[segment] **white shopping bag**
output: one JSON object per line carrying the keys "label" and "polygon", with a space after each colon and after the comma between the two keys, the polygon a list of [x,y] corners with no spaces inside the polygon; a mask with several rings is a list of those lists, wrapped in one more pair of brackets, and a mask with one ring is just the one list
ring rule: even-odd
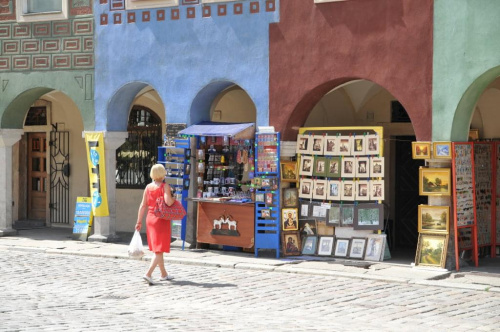
{"label": "white shopping bag", "polygon": [[139,232],[136,230],[133,236],[130,244],[128,248],[128,253],[130,257],[137,258],[141,258],[144,254],[144,250],[141,237]]}

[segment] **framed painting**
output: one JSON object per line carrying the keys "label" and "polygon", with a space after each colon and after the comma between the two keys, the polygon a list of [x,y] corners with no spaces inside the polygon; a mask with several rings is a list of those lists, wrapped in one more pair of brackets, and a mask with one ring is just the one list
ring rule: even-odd
{"label": "framed painting", "polygon": [[438,159],[451,159],[451,142],[433,142],[433,150],[432,148],[433,154],[433,158]]}
{"label": "framed painting", "polygon": [[365,249],[366,245],[366,238],[352,238],[351,240],[351,244],[349,254],[349,258],[362,259],[364,258]]}
{"label": "framed painting", "polygon": [[325,157],[319,157],[317,155],[314,159],[314,164],[312,176],[318,176],[323,177],[326,175],[327,167],[327,161]]}
{"label": "framed painting", "polygon": [[308,176],[312,176],[313,171],[314,157],[310,156],[306,156],[302,155],[300,159],[300,165],[299,174],[301,175]]}
{"label": "framed painting", "polygon": [[328,186],[326,199],[329,200],[334,200],[336,201],[340,200],[340,191],[341,193],[340,186],[341,182],[338,180],[330,180],[327,182]]}
{"label": "framed painting", "polygon": [[273,194],[272,192],[269,192],[265,193],[265,203],[268,205],[272,205],[273,203]]}
{"label": "framed painting", "polygon": [[312,198],[313,194],[313,180],[308,178],[302,178],[304,179],[300,179],[299,193],[299,197],[302,198]]}
{"label": "framed painting", "polygon": [[447,250],[448,236],[445,234],[419,234],[415,264],[417,266],[428,266],[444,268],[445,266]]}
{"label": "framed painting", "polygon": [[366,248],[365,253],[364,260],[375,261],[382,261],[384,257],[386,241],[386,234],[374,234],[372,235],[368,235],[366,239]]}
{"label": "framed painting", "polygon": [[350,136],[340,136],[338,137],[339,147],[339,155],[346,156],[347,156],[351,155],[352,137]]}
{"label": "framed painting", "polygon": [[294,232],[282,232],[282,247],[283,255],[286,256],[292,256],[301,255],[301,249],[300,236],[298,231]]}
{"label": "framed painting", "polygon": [[265,193],[256,193],[255,196],[255,201],[258,202],[263,202],[265,201],[264,194]]}
{"label": "framed painting", "polygon": [[312,209],[311,216],[315,218],[316,219],[320,219],[325,220],[327,215],[327,208],[320,203],[313,203],[312,205]]}
{"label": "framed painting", "polygon": [[418,229],[419,233],[432,233],[449,234],[449,222],[450,206],[440,206],[418,205]]}
{"label": "framed painting", "polygon": [[344,177],[354,178],[355,176],[355,158],[353,157],[343,157],[342,159],[341,172],[341,176]]}
{"label": "framed painting", "polygon": [[327,225],[336,227],[340,226],[341,222],[341,209],[339,204],[331,204],[330,210],[329,208],[328,210],[327,221]]}
{"label": "framed painting", "polygon": [[357,136],[353,136],[352,141],[351,155],[357,156],[364,155],[365,155],[365,136],[359,135]]}
{"label": "framed painting", "polygon": [[261,218],[266,219],[267,219],[271,217],[271,214],[270,209],[262,209],[261,212]]}
{"label": "framed painting", "polygon": [[326,220],[316,220],[317,235],[320,236],[334,236],[335,232],[334,226],[332,226],[328,225]]}
{"label": "framed painting", "polygon": [[312,147],[310,151],[311,154],[318,155],[323,155],[323,150],[324,140],[323,136],[315,136],[313,135],[311,139],[312,139]]}
{"label": "framed painting", "polygon": [[356,158],[355,159],[355,176],[359,178],[366,178],[370,177],[369,157],[358,157]]}
{"label": "framed painting", "polygon": [[317,237],[315,236],[306,236],[304,239],[302,249],[302,254],[305,255],[315,255],[316,253],[317,241]]}
{"label": "framed painting", "polygon": [[281,221],[282,229],[285,231],[295,231],[299,230],[298,213],[298,209],[294,208],[288,208],[284,209],[281,209]]}
{"label": "framed painting", "polygon": [[382,180],[371,180],[373,181],[369,181],[370,189],[370,200],[377,201],[379,201],[384,200],[385,194],[384,185],[384,181]]}
{"label": "framed painting", "polygon": [[384,227],[384,210],[382,204],[369,203],[367,204],[359,204],[355,206],[354,213],[354,230],[382,230]]}
{"label": "framed painting", "polygon": [[372,157],[370,163],[370,177],[375,178],[383,178],[384,176],[384,157]]}
{"label": "framed painting", "polygon": [[308,219],[311,214],[311,207],[309,202],[305,202],[301,201],[299,204],[300,212],[299,219]]}
{"label": "framed painting", "polygon": [[344,238],[337,238],[335,242],[335,247],[334,256],[337,257],[347,257],[349,253],[349,251],[350,239]]}
{"label": "framed painting", "polygon": [[185,163],[183,172],[185,176],[186,175],[190,175],[191,173],[191,164],[189,163]]}
{"label": "framed painting", "polygon": [[412,158],[415,159],[430,159],[431,157],[431,142],[412,142]]}
{"label": "framed painting", "polygon": [[350,204],[345,204],[341,205],[341,226],[344,227],[353,227],[354,221],[354,205]]}
{"label": "framed painting", "polygon": [[365,180],[361,180],[357,181],[354,181],[355,187],[355,200],[360,201],[366,201],[370,199],[369,185],[369,181]]}
{"label": "framed painting", "polygon": [[299,134],[297,138],[297,142],[296,151],[297,154],[310,154],[310,140],[311,136],[309,135],[301,135]]}
{"label": "framed painting", "polygon": [[355,197],[355,190],[354,181],[348,180],[346,181],[341,181],[341,200],[352,201],[354,201]]}
{"label": "framed painting", "polygon": [[380,153],[380,144],[378,135],[374,134],[372,135],[367,135],[366,138],[366,155],[379,155]]}
{"label": "framed painting", "polygon": [[324,141],[324,150],[323,154],[327,156],[335,156],[339,155],[339,141],[337,137],[335,136],[325,136]]}
{"label": "framed painting", "polygon": [[297,165],[298,164],[294,161],[284,161],[280,162],[281,170],[281,181],[284,182],[296,182],[298,178]]}
{"label": "framed painting", "polygon": [[317,231],[316,222],[317,221],[309,219],[311,220],[299,220],[299,231],[301,236],[303,237],[308,236],[317,235]]}
{"label": "framed painting", "polygon": [[328,166],[327,169],[326,176],[331,178],[334,177],[341,177],[341,159],[342,158],[338,157],[327,158],[328,162]]}
{"label": "framed painting", "polygon": [[314,180],[314,184],[313,199],[326,200],[327,192],[327,181],[325,180]]}
{"label": "framed painting", "polygon": [[471,141],[479,140],[479,129],[470,129],[469,131],[468,140]]}
{"label": "framed painting", "polygon": [[429,168],[419,167],[419,195],[435,196],[446,195],[451,195],[451,170],[448,168]]}
{"label": "framed painting", "polygon": [[334,242],[335,242],[333,236],[321,236],[319,237],[318,254],[320,256],[331,256]]}
{"label": "framed painting", "polygon": [[282,196],[283,207],[287,208],[290,207],[297,207],[298,205],[298,189],[296,188],[284,188],[283,191],[283,198]]}

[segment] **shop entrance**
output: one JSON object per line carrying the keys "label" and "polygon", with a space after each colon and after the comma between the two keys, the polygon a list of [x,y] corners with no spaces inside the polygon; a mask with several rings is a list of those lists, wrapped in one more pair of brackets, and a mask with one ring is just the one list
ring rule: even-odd
{"label": "shop entrance", "polygon": [[46,150],[46,133],[29,133],[28,136],[28,193],[28,219],[46,219],[46,197],[47,189]]}

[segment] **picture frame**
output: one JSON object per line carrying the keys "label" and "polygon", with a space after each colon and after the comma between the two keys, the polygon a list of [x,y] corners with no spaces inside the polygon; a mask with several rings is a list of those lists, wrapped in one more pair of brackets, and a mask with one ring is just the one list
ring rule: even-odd
{"label": "picture frame", "polygon": [[268,205],[272,205],[273,203],[273,193],[268,193],[270,192],[266,193],[265,194],[265,203]]}
{"label": "picture frame", "polygon": [[370,200],[375,201],[381,201],[385,199],[385,185],[383,180],[371,180],[370,182],[369,180],[370,190]]}
{"label": "picture frame", "polygon": [[345,238],[336,238],[335,245],[334,256],[337,257],[344,257],[344,258],[348,257],[349,252],[350,240],[351,239]]}
{"label": "picture frame", "polygon": [[440,206],[418,205],[418,232],[422,234],[426,233],[437,234],[449,234],[449,230],[450,206]]}
{"label": "picture frame", "polygon": [[379,155],[380,153],[380,140],[378,135],[376,134],[366,135],[366,149],[365,154],[368,155]]}
{"label": "picture frame", "polygon": [[313,198],[314,199],[326,200],[327,192],[328,191],[327,184],[327,180],[319,180],[315,179],[313,183],[314,183]]}
{"label": "picture frame", "polygon": [[191,158],[191,149],[189,148],[185,149],[184,150],[184,158],[187,159]]}
{"label": "picture frame", "polygon": [[354,213],[355,205],[351,204],[342,204],[341,207],[341,227],[353,227],[354,223]]}
{"label": "picture frame", "polygon": [[323,155],[324,136],[318,136],[312,135],[312,143],[310,151],[310,154],[317,155]]}
{"label": "picture frame", "polygon": [[340,194],[341,198],[339,199],[346,201],[354,201],[355,197],[355,186],[354,181],[350,180],[344,180],[346,181],[341,181],[341,192]]}
{"label": "picture frame", "polygon": [[255,201],[258,202],[265,202],[264,193],[256,193],[255,196]]}
{"label": "picture frame", "polygon": [[299,134],[297,138],[297,142],[296,151],[297,154],[309,154],[310,152],[310,135],[303,135]]}
{"label": "picture frame", "polygon": [[304,179],[300,179],[299,193],[299,197],[302,198],[312,198],[313,194],[313,180],[308,178],[302,178]]}
{"label": "picture frame", "polygon": [[361,259],[365,258],[364,257],[366,246],[366,238],[352,238],[351,240],[349,254],[349,258]]}
{"label": "picture frame", "polygon": [[262,178],[258,177],[254,177],[256,178],[252,179],[252,181],[255,186],[255,187],[260,188],[262,187]]}
{"label": "picture frame", "polygon": [[271,217],[271,213],[270,209],[262,209],[261,212],[261,218],[266,219],[270,218]]}
{"label": "picture frame", "polygon": [[433,154],[433,158],[436,159],[451,159],[452,155],[451,154],[452,147],[451,149],[451,142],[433,142],[433,150],[432,148]]}
{"label": "picture frame", "polygon": [[415,159],[430,159],[431,157],[431,142],[427,142],[420,141],[416,142],[412,142],[412,158]]}
{"label": "picture frame", "polygon": [[317,235],[317,232],[316,221],[311,219],[306,219],[308,220],[299,220],[299,229],[300,235],[304,237],[306,236]]}
{"label": "picture frame", "polygon": [[191,164],[189,163],[185,163],[183,171],[184,175],[190,175],[191,173]]}
{"label": "picture frame", "polygon": [[356,204],[354,211],[354,222],[353,226],[354,230],[382,230],[384,227],[384,211],[383,204],[369,203],[364,204]]}
{"label": "picture frame", "polygon": [[300,165],[299,174],[305,176],[312,176],[313,172],[314,161],[314,157],[312,156],[306,156],[302,155],[300,159]]}
{"label": "picture frame", "polygon": [[417,266],[424,266],[444,268],[445,267],[447,250],[448,239],[448,235],[444,234],[419,234],[415,264]]}
{"label": "picture frame", "polygon": [[340,178],[341,176],[341,158],[339,157],[330,157],[332,158],[327,158],[328,163],[327,164],[327,169],[326,176],[332,178]]}
{"label": "picture frame", "polygon": [[296,182],[298,178],[297,165],[298,164],[294,161],[282,161],[281,163],[280,161],[281,172],[280,177],[281,175],[281,181],[284,182]]}
{"label": "picture frame", "polygon": [[318,256],[331,256],[332,254],[333,246],[335,242],[335,240],[334,236],[320,236],[319,239],[318,252]]}
{"label": "picture frame", "polygon": [[339,155],[343,156],[347,156],[351,155],[352,139],[352,137],[350,136],[340,136],[338,137],[339,149]]}
{"label": "picture frame", "polygon": [[270,188],[271,186],[271,179],[269,178],[262,178],[261,181],[261,187],[264,188]]}
{"label": "picture frame", "polygon": [[451,170],[448,168],[431,168],[419,167],[419,195],[426,196],[447,196],[451,195]]}
{"label": "picture frame", "polygon": [[324,149],[323,154],[326,156],[338,156],[339,154],[339,142],[338,137],[334,136],[325,136],[324,141]]}
{"label": "picture frame", "polygon": [[190,179],[184,179],[183,182],[183,190],[189,190],[190,184]]}
{"label": "picture frame", "polygon": [[354,181],[355,185],[355,200],[360,201],[366,201],[370,200],[370,192],[369,181],[365,180],[361,180],[357,181]]}
{"label": "picture frame", "polygon": [[326,220],[327,214],[327,210],[326,206],[325,206],[320,203],[313,203],[311,206],[311,216],[315,218],[315,219]]}
{"label": "picture frame", "polygon": [[315,176],[325,177],[328,165],[327,164],[327,159],[324,157],[320,157],[316,156],[314,159],[314,166],[312,175]]}
{"label": "picture frame", "polygon": [[331,204],[331,206],[329,210],[328,209],[327,220],[327,225],[335,227],[339,227],[341,224],[341,208],[339,204]]}
{"label": "picture frame", "polygon": [[384,178],[384,170],[385,172],[384,163],[384,157],[372,157],[370,161],[370,177],[373,178]]}
{"label": "picture frame", "polygon": [[344,157],[342,158],[341,171],[341,176],[343,177],[354,178],[355,176],[355,158],[353,157]]}
{"label": "picture frame", "polygon": [[341,194],[341,181],[337,180],[329,180],[327,183],[327,192],[326,199],[329,200],[333,200],[337,201],[340,200]]}
{"label": "picture frame", "polygon": [[306,202],[301,202],[299,203],[300,211],[299,219],[308,219],[311,214],[311,208],[310,203]]}
{"label": "picture frame", "polygon": [[317,240],[317,236],[306,236],[304,239],[302,249],[302,255],[314,255],[316,254]]}
{"label": "picture frame", "polygon": [[469,130],[468,141],[472,141],[479,140],[479,129],[471,129]]}
{"label": "picture frame", "polygon": [[282,232],[282,251],[284,256],[294,256],[301,255],[301,248],[300,235],[298,231],[294,231],[296,232]]}
{"label": "picture frame", "polygon": [[373,261],[382,261],[384,257],[385,252],[386,240],[386,234],[371,234],[366,237],[366,247],[365,251],[364,260]]}
{"label": "picture frame", "polygon": [[282,196],[282,201],[283,207],[287,208],[290,207],[297,207],[298,205],[298,189],[296,188],[284,188],[282,192],[283,198]]}
{"label": "picture frame", "polygon": [[281,213],[282,229],[284,231],[298,230],[298,209],[296,208],[283,208]]}
{"label": "picture frame", "polygon": [[361,135],[355,135],[354,137],[353,135],[352,142],[351,155],[356,156],[365,155],[365,136]]}
{"label": "picture frame", "polygon": [[204,173],[205,171],[205,163],[203,162],[198,162],[197,167],[197,173]]}
{"label": "picture frame", "polygon": [[316,224],[317,234],[319,236],[334,236],[335,232],[335,230],[334,226],[327,225],[327,220],[316,220]]}
{"label": "picture frame", "polygon": [[366,178],[370,177],[370,173],[369,160],[371,158],[365,157],[359,157],[355,158],[355,176],[359,178]]}
{"label": "picture frame", "polygon": [[205,159],[205,150],[203,149],[197,149],[197,153],[196,157],[198,161],[204,161]]}

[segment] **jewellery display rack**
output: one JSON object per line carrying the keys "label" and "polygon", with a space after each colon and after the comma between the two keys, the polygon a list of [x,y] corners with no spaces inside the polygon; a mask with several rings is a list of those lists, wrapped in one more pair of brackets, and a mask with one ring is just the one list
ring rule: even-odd
{"label": "jewellery display rack", "polygon": [[280,200],[279,187],[280,171],[279,167],[280,157],[280,133],[257,133],[255,143],[255,177],[261,177],[262,187],[255,190],[256,196],[260,195],[264,197],[264,201],[255,201],[255,256],[258,257],[258,249],[274,249],[276,252],[276,257],[279,258],[280,252],[280,229],[281,225],[280,220],[281,215],[280,208]]}
{"label": "jewellery display rack", "polygon": [[[190,138],[184,139],[177,138],[173,140],[174,146],[162,146],[158,147],[158,162],[164,166],[167,172],[164,182],[170,185],[174,192],[175,198],[181,202],[185,210],[187,211],[187,201],[189,186],[191,167],[190,159],[191,155],[190,144]],[[186,231],[187,215],[181,221],[181,238],[183,242],[182,249],[184,250]]]}

